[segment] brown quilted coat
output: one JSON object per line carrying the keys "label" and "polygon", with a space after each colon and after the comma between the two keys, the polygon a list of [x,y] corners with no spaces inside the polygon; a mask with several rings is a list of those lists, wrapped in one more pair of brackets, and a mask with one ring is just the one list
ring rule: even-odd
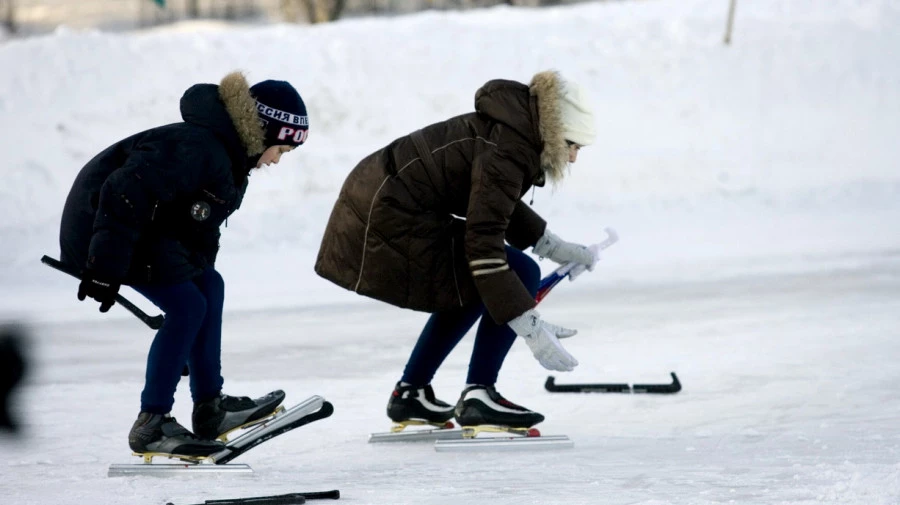
{"label": "brown quilted coat", "polygon": [[530,85],[506,80],[491,80],[475,93],[475,111],[434,124],[398,139],[362,160],[347,177],[331,214],[314,269],[321,276],[349,290],[401,307],[428,312],[442,311],[481,300],[496,323],[506,323],[536,304],[514,271],[506,265],[505,242],[521,250],[534,245],[543,233],[547,223],[520,199],[533,185],[542,186],[545,179],[559,180],[567,167],[568,150],[561,132],[558,98],[560,79],[555,72],[536,73]]}

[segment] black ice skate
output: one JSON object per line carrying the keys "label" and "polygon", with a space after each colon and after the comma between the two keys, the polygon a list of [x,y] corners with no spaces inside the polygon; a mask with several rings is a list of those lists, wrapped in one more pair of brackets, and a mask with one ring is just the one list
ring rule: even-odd
{"label": "black ice skate", "polygon": [[398,382],[391,396],[387,406],[387,416],[398,425],[391,431],[399,431],[410,425],[418,425],[425,424],[445,428],[453,427],[450,421],[454,414],[452,406],[436,398],[431,385],[420,387],[410,385],[404,386]]}
{"label": "black ice skate", "polygon": [[471,385],[464,390],[455,408],[455,416],[458,423],[463,427],[477,427],[488,425],[519,430],[525,430],[543,421],[544,416],[509,401],[502,397],[493,386]]}
{"label": "black ice skate", "polygon": [[223,394],[202,402],[196,403],[193,410],[192,421],[194,432],[198,437],[206,440],[225,439],[229,433],[237,429],[251,426],[258,423],[275,414],[285,397],[285,393],[279,389],[255,400],[248,397],[236,397]]}
{"label": "black ice skate", "polygon": [[129,446],[136,454],[144,456],[145,460],[149,460],[154,456],[167,456],[192,460],[201,459],[222,450],[225,446],[221,442],[204,440],[199,438],[178,423],[175,418],[168,415],[141,412],[134,424],[129,434]]}
{"label": "black ice skate", "polygon": [[[178,427],[191,442],[215,448],[211,451],[174,449],[181,452],[210,453],[205,456],[201,455],[193,456],[165,453],[138,453],[145,461],[140,464],[110,464],[108,473],[109,477],[122,476],[149,475],[159,476],[192,473],[253,473],[249,465],[231,462],[254,448],[269,442],[275,438],[311,423],[331,416],[334,411],[333,405],[320,396],[314,395],[286,410],[278,409],[276,413],[224,444],[217,441],[200,440],[182,427]],[[140,431],[153,432],[152,426],[148,427],[141,418],[136,424],[132,438],[138,443],[143,443],[142,439],[153,439]],[[153,462],[153,456],[167,456],[176,458],[183,461],[175,464],[163,464]],[[169,450],[169,447],[150,446],[136,448],[151,450]]]}

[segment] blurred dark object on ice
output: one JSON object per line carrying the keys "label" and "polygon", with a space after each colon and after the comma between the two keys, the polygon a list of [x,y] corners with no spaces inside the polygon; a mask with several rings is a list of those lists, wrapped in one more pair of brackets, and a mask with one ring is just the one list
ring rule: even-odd
{"label": "blurred dark object on ice", "polygon": [[11,400],[16,388],[20,385],[27,371],[27,362],[25,349],[26,331],[25,327],[19,324],[9,323],[0,323],[0,433],[4,432],[12,434],[18,433],[21,426],[18,421],[16,413],[12,411]]}

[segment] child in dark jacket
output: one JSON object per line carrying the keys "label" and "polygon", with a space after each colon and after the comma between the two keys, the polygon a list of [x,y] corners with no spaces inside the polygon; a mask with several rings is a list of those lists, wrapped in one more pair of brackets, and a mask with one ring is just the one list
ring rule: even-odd
{"label": "child in dark jacket", "polygon": [[[220,451],[224,445],[215,439],[234,429],[272,414],[285,397],[280,389],[257,399],[222,394],[221,339],[224,281],[214,267],[219,246],[220,226],[241,205],[251,170],[279,162],[281,155],[304,143],[308,133],[307,109],[298,92],[287,82],[267,80],[250,87],[244,75],[236,71],[223,78],[220,84],[195,84],[181,97],[182,122],[161,126],[128,137],[102,151],[81,169],[66,200],[60,228],[61,262],[83,271],[78,291],[79,301],[89,297],[100,303],[100,312],[109,311],[122,284],[129,285],[166,312],[165,321],[150,346],[140,412],[128,437],[132,451],[202,457]],[[169,415],[174,402],[174,394],[185,364],[189,369],[191,394],[194,401],[192,434]]]}

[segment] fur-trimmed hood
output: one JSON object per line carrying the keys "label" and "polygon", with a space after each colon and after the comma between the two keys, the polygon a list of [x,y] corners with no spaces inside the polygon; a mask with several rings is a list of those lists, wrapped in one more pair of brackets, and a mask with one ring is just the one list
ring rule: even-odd
{"label": "fur-trimmed hood", "polygon": [[562,88],[562,79],[559,73],[555,71],[544,71],[535,74],[529,86],[531,96],[536,99],[536,104],[539,121],[538,126],[541,139],[543,143],[543,149],[541,153],[541,166],[547,176],[552,182],[557,183],[562,180],[567,171],[569,156],[569,149],[563,134],[563,126],[560,109],[560,99]]}
{"label": "fur-trimmed hood", "polygon": [[265,133],[257,114],[255,100],[250,93],[248,82],[241,72],[232,72],[224,77],[218,86],[211,84],[197,84],[189,88],[182,97],[180,106],[183,119],[187,122],[204,126],[213,130],[225,141],[232,156],[244,159],[260,155],[265,149],[264,143]]}
{"label": "fur-trimmed hood", "polygon": [[219,97],[225,105],[227,111],[242,142],[247,150],[248,156],[254,156],[262,153],[265,149],[264,143],[265,133],[257,114],[256,101],[250,93],[249,84],[245,76],[240,72],[232,72],[223,78],[219,86]]}
{"label": "fur-trimmed hood", "polygon": [[[535,75],[530,85],[510,80],[498,79],[489,81],[475,93],[475,108],[478,113],[485,114],[515,130],[531,143],[540,149],[541,180],[548,179],[555,183],[559,182],[565,174],[568,163],[568,147],[564,138],[560,99],[563,81],[556,71],[545,71]],[[544,183],[535,181],[540,187]]]}

